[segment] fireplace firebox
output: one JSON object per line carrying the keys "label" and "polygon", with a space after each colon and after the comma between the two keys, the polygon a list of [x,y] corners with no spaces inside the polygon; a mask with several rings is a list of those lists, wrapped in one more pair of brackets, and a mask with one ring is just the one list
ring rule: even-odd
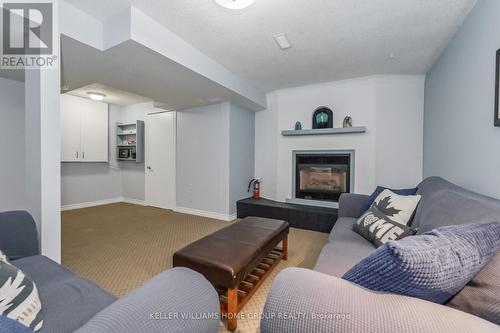
{"label": "fireplace firebox", "polygon": [[324,203],[327,207],[338,202],[339,198],[342,193],[350,193],[353,188],[353,163],[354,151],[294,151],[293,156],[294,182],[293,180],[294,201],[301,201],[319,204]]}

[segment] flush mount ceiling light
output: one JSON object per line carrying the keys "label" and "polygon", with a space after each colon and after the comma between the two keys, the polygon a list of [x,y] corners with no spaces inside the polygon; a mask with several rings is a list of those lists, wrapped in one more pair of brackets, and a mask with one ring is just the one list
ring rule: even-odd
{"label": "flush mount ceiling light", "polygon": [[217,4],[222,7],[231,10],[235,10],[235,11],[244,9],[250,6],[254,3],[255,0],[214,0],[216,4]]}
{"label": "flush mount ceiling light", "polygon": [[90,99],[97,101],[102,101],[106,96],[105,94],[94,92],[88,92],[87,95],[88,95]]}

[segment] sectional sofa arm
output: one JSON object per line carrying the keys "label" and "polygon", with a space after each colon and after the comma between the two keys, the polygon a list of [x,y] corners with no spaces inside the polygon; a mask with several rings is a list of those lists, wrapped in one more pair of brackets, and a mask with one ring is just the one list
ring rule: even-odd
{"label": "sectional sofa arm", "polygon": [[38,235],[36,225],[31,215],[25,211],[0,212],[0,250],[4,252],[9,259],[13,260],[39,254],[39,250]]}
{"label": "sectional sofa arm", "polygon": [[410,297],[384,293],[373,292],[341,279],[310,270],[295,268],[289,268],[281,272],[274,281],[266,302],[261,322],[261,333],[276,333],[280,332],[295,333],[358,333],[373,332],[396,333],[404,332],[409,333],[464,333],[479,332],[488,333],[498,332],[498,326],[472,315],[441,305]]}
{"label": "sectional sofa arm", "polygon": [[217,333],[219,328],[219,300],[218,295],[213,287],[202,275],[187,268],[174,268],[159,274],[125,297],[118,300],[96,315],[75,333],[135,333],[146,332],[150,333],[183,332]]}
{"label": "sectional sofa arm", "polygon": [[339,203],[339,217],[344,217],[359,218],[361,215],[361,210],[363,206],[369,197],[368,195],[357,194],[349,193],[345,193],[340,196]]}

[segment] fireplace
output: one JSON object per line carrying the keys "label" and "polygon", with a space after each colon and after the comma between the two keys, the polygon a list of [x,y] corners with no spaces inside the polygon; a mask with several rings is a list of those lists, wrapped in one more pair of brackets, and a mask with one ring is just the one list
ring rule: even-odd
{"label": "fireplace", "polygon": [[293,151],[293,198],[291,202],[305,203],[329,206],[334,206],[338,202],[339,198],[342,193],[350,193],[353,188],[353,164],[354,151]]}

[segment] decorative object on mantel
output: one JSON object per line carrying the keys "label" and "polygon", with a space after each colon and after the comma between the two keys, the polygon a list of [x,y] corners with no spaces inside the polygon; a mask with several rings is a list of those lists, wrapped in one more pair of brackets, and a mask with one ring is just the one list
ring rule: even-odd
{"label": "decorative object on mantel", "polygon": [[494,121],[494,126],[500,127],[500,90],[499,92],[500,87],[499,83],[500,73],[500,50],[499,48],[496,52],[496,67],[495,78],[496,76],[495,85],[495,100]]}
{"label": "decorative object on mantel", "polygon": [[321,106],[316,109],[313,114],[313,123],[312,128],[315,129],[333,128],[333,114],[332,110],[327,107],[323,106]]}
{"label": "decorative object on mantel", "polygon": [[344,119],[343,124],[343,128],[351,128],[352,126],[352,117],[348,116],[347,115]]}
{"label": "decorative object on mantel", "polygon": [[302,130],[302,125],[298,120],[295,124],[295,125],[294,129],[297,130]]}

